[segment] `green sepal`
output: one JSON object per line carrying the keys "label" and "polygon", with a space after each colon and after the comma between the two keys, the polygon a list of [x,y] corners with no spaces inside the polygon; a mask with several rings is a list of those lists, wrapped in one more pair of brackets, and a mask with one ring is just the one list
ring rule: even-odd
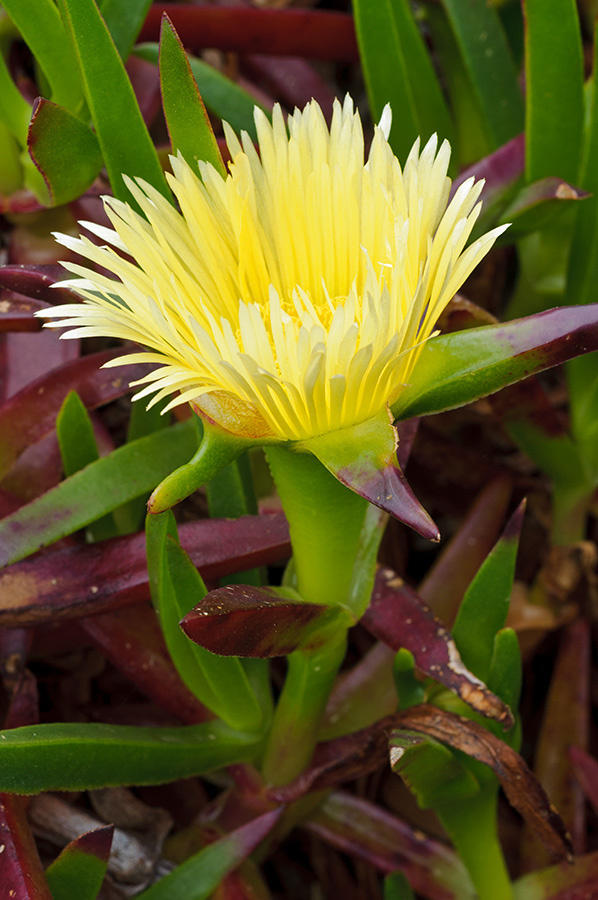
{"label": "green sepal", "polygon": [[547,177],[522,187],[500,216],[498,223],[503,224],[509,223],[509,228],[504,237],[505,242],[512,243],[514,239],[522,237],[561,221],[563,214],[569,214],[573,202],[587,199],[591,195],[557,177]]}
{"label": "green sepal", "polygon": [[388,410],[384,409],[377,416],[356,425],[340,429],[308,439],[295,445],[310,452],[343,484],[367,500],[411,527],[423,536],[431,540],[438,541],[440,537],[438,529],[426,511],[415,497],[402,472],[397,459],[398,435],[392,423]]}
{"label": "green sepal", "polygon": [[255,439],[238,436],[213,424],[208,420],[203,420],[203,434],[198,450],[189,462],[175,470],[161,482],[152,494],[148,503],[148,512],[155,514],[166,511],[187,497],[214,477],[226,466],[235,460],[250,446],[262,442]]}

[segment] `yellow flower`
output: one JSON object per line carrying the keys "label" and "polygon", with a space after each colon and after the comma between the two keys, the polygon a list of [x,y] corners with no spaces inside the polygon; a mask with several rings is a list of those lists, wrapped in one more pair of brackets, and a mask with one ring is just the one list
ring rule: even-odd
{"label": "yellow flower", "polygon": [[398,398],[440,313],[502,231],[498,228],[465,247],[481,208],[478,200],[483,183],[468,179],[449,202],[449,144],[432,137],[421,151],[417,140],[402,170],[387,141],[391,112],[387,108],[375,133],[366,164],[361,119],[349,97],[335,106],[330,130],[315,100],[288,118],[288,133],[280,108],[275,107],[272,123],[256,108],[259,154],[245,133],[240,142],[228,127],[225,132],[232,159],[226,180],[204,162],[195,173],[180,156],[172,159],[173,176],[168,176],[180,213],[146,182],[125,180],[146,218],[112,197],[103,199],[114,230],[82,222],[106,244],[99,247],[86,238],[57,237],[63,244],[112,273],[117,280],[70,262],[64,265],[78,277],[68,282],[85,301],[43,312],[56,326],[75,326],[65,337],[111,336],[136,341],[150,351],[126,356],[121,362],[147,361],[159,366],[137,384],[146,384],[135,398],[155,393],[152,403],[174,393],[170,406],[189,401],[231,430],[268,439],[299,441],[369,420]]}

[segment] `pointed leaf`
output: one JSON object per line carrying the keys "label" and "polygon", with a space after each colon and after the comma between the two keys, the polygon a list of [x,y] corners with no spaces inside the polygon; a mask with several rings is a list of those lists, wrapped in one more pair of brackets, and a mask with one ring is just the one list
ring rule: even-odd
{"label": "pointed leaf", "polygon": [[178,542],[175,524],[170,513],[159,517],[147,515],[147,543],[148,569],[153,602],[158,612],[163,633],[173,661],[183,680],[197,698],[231,726],[245,731],[259,728],[263,716],[239,659],[217,656],[189,641],[181,631],[179,620],[206,595],[206,589],[200,574]]}
{"label": "pointed leaf", "polygon": [[17,728],[0,732],[3,766],[0,772],[0,790],[23,794],[60,790],[74,791],[121,785],[158,784],[198,775],[214,769],[253,758],[259,745],[257,736],[234,731],[217,721],[172,728],[133,727],[93,723],[55,723]]}
{"label": "pointed leaf", "polygon": [[200,95],[182,44],[168,16],[164,14],[162,22],[160,46],[160,75],[164,113],[168,129],[173,154],[180,153],[195,172],[198,160],[210,162],[223,177],[227,173],[202,99]]}
{"label": "pointed leaf", "polygon": [[96,900],[106,872],[114,830],[114,826],[110,825],[85,833],[68,844],[46,870],[46,876],[54,900],[71,900],[75,896],[80,900]]}
{"label": "pointed leaf", "polygon": [[526,141],[526,175],[528,182],[554,175],[574,182],[577,178],[581,152],[584,115],[584,63],[580,23],[575,0],[524,0],[525,22]]}
{"label": "pointed leaf", "polygon": [[397,457],[397,432],[389,420],[388,414],[385,409],[381,415],[352,427],[339,429],[304,441],[301,445],[314,454],[338,480],[375,505],[388,512],[430,540],[438,541],[440,537],[437,527],[412,492],[400,468]]}
{"label": "pointed leaf", "polygon": [[371,603],[360,622],[368,631],[397,651],[403,647],[412,653],[418,669],[456,693],[465,702],[477,711],[502,723],[504,727],[512,726],[512,716],[508,707],[487,689],[480,680],[465,668],[454,642],[444,626],[436,619],[415,592],[404,583],[392,570],[384,569],[378,573]]}
{"label": "pointed leaf", "polygon": [[598,348],[598,304],[570,308],[557,308],[505,324],[486,326],[431,338],[424,347],[411,379],[393,408],[393,414],[400,419],[429,414],[464,405],[538,372]]}
{"label": "pointed leaf", "polygon": [[[143,533],[115,538],[96,544],[62,548],[15,564],[0,573],[0,590],[4,598],[0,608],[0,627],[12,627],[55,622],[61,619],[80,618],[147,602],[148,580],[145,546],[145,537]],[[223,576],[251,565],[265,565],[290,556],[290,547],[287,522],[281,514],[256,517],[246,517],[236,520],[200,520],[182,524],[179,530],[181,542],[194,564],[204,572],[206,579],[214,581]]]}
{"label": "pointed leaf", "polygon": [[228,585],[210,592],[200,604],[183,618],[180,625],[189,638],[214,653],[247,657],[271,657],[285,655],[299,648],[313,650],[325,645],[330,628],[336,630],[347,625],[348,615],[339,608],[304,603],[288,589],[258,588],[247,585]]}
{"label": "pointed leaf", "polygon": [[40,549],[82,528],[131,499],[148,491],[171,469],[172,465],[189,455],[195,443],[194,429],[186,422],[121,447],[76,473],[0,522],[0,566],[20,560]]}
{"label": "pointed leaf", "polygon": [[44,178],[53,205],[60,205],[76,199],[87,190],[99,174],[103,164],[102,152],[96,136],[88,126],[63,107],[39,97],[34,107],[27,137],[27,146],[32,159]]}
{"label": "pointed leaf", "polygon": [[399,713],[402,727],[424,734],[468,755],[492,769],[498,778],[510,803],[534,829],[549,851],[557,858],[572,860],[572,852],[570,839],[562,820],[550,802],[542,787],[521,757],[499,738],[480,725],[468,719],[427,704],[422,704]]}
{"label": "pointed leaf", "polygon": [[[522,501],[508,523],[500,539],[481,565],[465,594],[452,629],[452,634],[462,659],[466,666],[483,681],[487,680],[490,671],[495,636],[504,626],[508,611],[515,573],[515,566],[526,501]],[[519,673],[513,672],[514,677],[520,679]]]}
{"label": "pointed leaf", "polygon": [[[391,146],[401,161],[405,160],[415,139],[420,135],[424,144],[433,133],[439,132],[441,139],[452,138],[453,126],[443,94],[427,48],[421,35],[410,3],[405,0],[383,0],[373,3],[368,0],[355,0],[354,15],[362,65],[373,119],[379,120],[385,105],[390,103],[393,114],[393,124],[390,135]],[[388,77],[389,70],[394,73],[393,79]]]}
{"label": "pointed leaf", "polygon": [[187,859],[175,869],[148,889],[137,896],[141,900],[208,900],[225,876],[239,865],[256,848],[272,829],[280,817],[283,809],[275,809],[260,816],[206,847]]}
{"label": "pointed leaf", "polygon": [[547,177],[523,187],[502,212],[498,222],[511,224],[505,237],[509,242],[558,222],[563,214],[570,210],[571,202],[588,199],[589,194],[556,177]]}
{"label": "pointed leaf", "polygon": [[[194,79],[202,99],[208,110],[230,125],[237,134],[245,130],[254,142],[258,140],[254,119],[254,111],[256,107],[261,108],[268,117],[269,111],[254,97],[237,83],[220,71],[196,56],[186,55]],[[159,57],[159,46],[153,42],[137,45],[134,52],[135,56],[157,65]]]}
{"label": "pointed leaf", "polygon": [[87,101],[114,195],[136,206],[121,175],[144,178],[170,201],[171,195],[162,171],[157,154],[140,112],[131,84],[109,32],[93,0],[58,0],[59,7],[76,52]]}

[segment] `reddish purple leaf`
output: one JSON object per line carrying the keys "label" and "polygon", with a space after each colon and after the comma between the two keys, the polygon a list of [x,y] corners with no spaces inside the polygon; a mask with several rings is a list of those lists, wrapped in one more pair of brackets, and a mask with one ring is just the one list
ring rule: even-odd
{"label": "reddish purple leaf", "polygon": [[406,823],[372,803],[348,793],[338,791],[329,795],[302,826],[341,851],[366,862],[386,874],[399,869],[405,874],[414,890],[430,900],[475,900],[476,894],[464,867],[454,852],[443,843],[427,837]]}
{"label": "reddish purple leaf", "polygon": [[[588,750],[590,707],[591,638],[589,622],[579,618],[564,631],[551,681],[540,732],[535,751],[534,772],[558,809],[572,835],[575,852],[579,855],[585,851],[586,829],[585,804],[583,792],[573,778],[567,752],[572,747]],[[550,861],[531,827],[524,832],[521,852],[525,871],[541,868]]]}
{"label": "reddish purple leaf", "polygon": [[525,166],[525,136],[521,134],[511,140],[488,156],[473,165],[464,171],[454,180],[451,190],[452,195],[462,183],[472,176],[478,180],[485,179],[482,198],[487,206],[514,186],[523,175]]}
{"label": "reddish purple leaf", "polygon": [[[0,572],[0,588],[4,598],[0,613],[0,625],[11,627],[54,622],[59,619],[84,617],[147,601],[149,594],[144,532],[85,546],[77,545],[23,560]],[[235,572],[270,563],[290,555],[287,521],[282,514],[265,516],[204,520],[183,524],[179,530],[181,543],[206,580],[212,581]]]}
{"label": "reddish purple leaf", "polygon": [[91,409],[122,396],[129,390],[129,381],[141,377],[147,370],[147,366],[137,365],[128,366],[126,373],[120,367],[101,371],[100,366],[122,352],[111,350],[87,356],[61,366],[26,387],[0,407],[0,474],[6,473],[22,451],[54,429],[56,417],[69,390],[76,390],[87,407]]}
{"label": "reddish purple leaf", "polygon": [[587,799],[595,810],[598,812],[598,761],[583,750],[576,746],[571,746],[568,751],[568,755],[573,767],[574,774],[576,779],[581,786]]}
{"label": "reddish purple leaf", "polygon": [[322,109],[325,117],[329,122],[332,115],[333,103],[336,95],[331,89],[329,81],[317,72],[313,65],[303,59],[289,58],[280,58],[269,56],[249,55],[241,58],[240,63],[243,73],[256,83],[272,97],[288,109],[302,108],[312,99],[316,100]]}
{"label": "reddish purple leaf", "polygon": [[174,715],[187,725],[209,720],[215,717],[193,695],[182,681],[170,659],[154,611],[148,605],[134,609],[125,609],[98,616],[89,616],[81,621],[81,627],[107,659],[136,685],[140,691],[151,699],[164,710]]}
{"label": "reddish purple leaf", "polygon": [[16,295],[10,292],[2,292],[0,296],[0,332],[36,332],[42,329],[42,321],[34,316],[35,311],[47,308],[48,304],[43,301],[30,299]]}
{"label": "reddish purple leaf", "polygon": [[256,657],[266,658],[286,655],[301,646],[313,649],[321,645],[326,639],[320,632],[337,618],[345,614],[342,610],[281,597],[274,589],[232,584],[212,591],[190,612],[181,620],[181,627],[191,640],[214,653],[225,656]]}
{"label": "reddish purple leaf", "polygon": [[140,41],[158,41],[162,11],[167,13],[187,50],[197,54],[207,48],[258,54],[293,56],[334,61],[355,62],[359,59],[352,16],[345,13],[304,10],[254,9],[242,7],[200,6],[181,3],[152,5],[140,35]]}
{"label": "reddish purple leaf", "polygon": [[[542,786],[521,757],[508,745],[476,722],[429,704],[421,704],[402,711],[394,718],[400,720],[400,728],[422,733],[464,753],[492,769],[497,777],[510,803],[521,815],[541,840],[553,858],[572,860],[573,850],[570,837],[560,816],[549,800]],[[390,759],[393,766],[392,732],[390,738],[391,748]]]}
{"label": "reddish purple leaf", "polygon": [[420,671],[445,685],[478,712],[501,723],[506,728],[511,727],[513,720],[511,712],[505,704],[485,687],[481,681],[465,668],[454,642],[444,626],[436,619],[420,597],[391,570],[383,569],[377,575],[371,602],[361,621],[365,629],[397,651],[403,646],[413,654],[416,666]]}
{"label": "reddish purple leaf", "polygon": [[40,300],[53,305],[59,303],[69,303],[81,301],[79,295],[67,288],[57,288],[51,287],[54,283],[69,277],[69,273],[59,264],[38,265],[32,264],[23,265],[8,265],[0,267],[0,287],[33,299]]}
{"label": "reddish purple leaf", "polygon": [[465,592],[478,569],[496,542],[506,513],[512,489],[511,477],[502,475],[490,482],[475,500],[457,531],[440,555],[418,588],[418,594],[440,620],[448,626],[452,623]]}
{"label": "reddish purple leaf", "polygon": [[46,880],[26,814],[27,801],[23,798],[15,795],[0,794],[0,846],[3,850],[0,854],[0,882],[3,897],[18,900],[52,900],[52,896]]}
{"label": "reddish purple leaf", "polygon": [[397,721],[396,716],[388,716],[369,727],[345,736],[318,745],[311,764],[295,781],[282,787],[268,789],[268,796],[277,803],[291,803],[310,792],[328,789],[369,774],[386,765],[388,754],[388,731]]}

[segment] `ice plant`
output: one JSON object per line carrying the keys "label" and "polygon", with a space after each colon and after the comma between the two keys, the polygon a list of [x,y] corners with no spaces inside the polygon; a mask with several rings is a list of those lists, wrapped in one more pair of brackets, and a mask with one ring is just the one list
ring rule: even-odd
{"label": "ice plant", "polygon": [[[204,421],[204,436],[197,457],[158,487],[149,508],[158,513],[208,479],[252,442],[263,444],[290,524],[295,564],[293,585],[301,601],[342,608],[346,625],[360,617],[369,599],[381,524],[369,511],[368,499],[434,539],[438,529],[411,493],[398,466],[391,409],[409,380],[440,313],[503,229],[496,229],[467,245],[480,211],[481,182],[467,179],[450,199],[449,144],[432,137],[422,150],[417,140],[403,168],[389,146],[390,108],[385,110],[364,163],[364,139],[359,115],[349,97],[335,104],[330,129],[315,100],[285,120],[277,106],[271,122],[256,109],[257,151],[245,133],[240,140],[226,127],[231,162],[226,178],[205,161],[194,171],[180,154],[172,158],[173,174],[167,176],[180,210],[147,183],[126,179],[142,215],[113,197],[103,201],[114,230],[82,222],[103,243],[60,235],[58,240],[110,275],[74,263],[64,264],[76,277],[67,282],[85,301],[43,312],[56,326],[71,326],[65,337],[111,336],[131,340],[147,348],[118,362],[149,362],[158,366],[141,381],[137,398],[170,399],[168,407],[189,401]],[[318,651],[292,653],[286,686],[280,698],[265,764],[267,778],[282,781],[292,778],[308,759],[315,740],[317,722],[343,654],[346,627],[339,627]]]}
{"label": "ice plant", "polygon": [[232,160],[226,180],[209,164],[200,162],[197,173],[180,157],[172,159],[173,175],[166,176],[180,206],[180,213],[148,183],[126,180],[145,218],[115,198],[105,198],[105,208],[115,230],[82,223],[106,244],[98,247],[87,238],[57,237],[63,244],[112,273],[118,281],[76,264],[64,264],[78,277],[69,281],[85,301],[44,312],[60,326],[73,326],[67,337],[113,336],[135,341],[149,349],[116,362],[148,361],[157,365],[136,398],[154,394],[152,402],[173,394],[169,406],[189,401],[232,432],[271,441],[300,441],[368,421],[396,400],[443,308],[494,243],[498,228],[465,247],[480,210],[478,200],[483,182],[465,181],[449,203],[449,145],[433,136],[422,150],[415,144],[402,170],[387,141],[391,110],[385,111],[364,164],[364,141],[360,118],[348,96],[342,106],[336,102],[330,130],[315,100],[288,118],[288,134],[280,107],[274,109],[272,125],[260,110],[255,112],[260,154],[244,134],[241,143],[228,127],[226,133]]}

